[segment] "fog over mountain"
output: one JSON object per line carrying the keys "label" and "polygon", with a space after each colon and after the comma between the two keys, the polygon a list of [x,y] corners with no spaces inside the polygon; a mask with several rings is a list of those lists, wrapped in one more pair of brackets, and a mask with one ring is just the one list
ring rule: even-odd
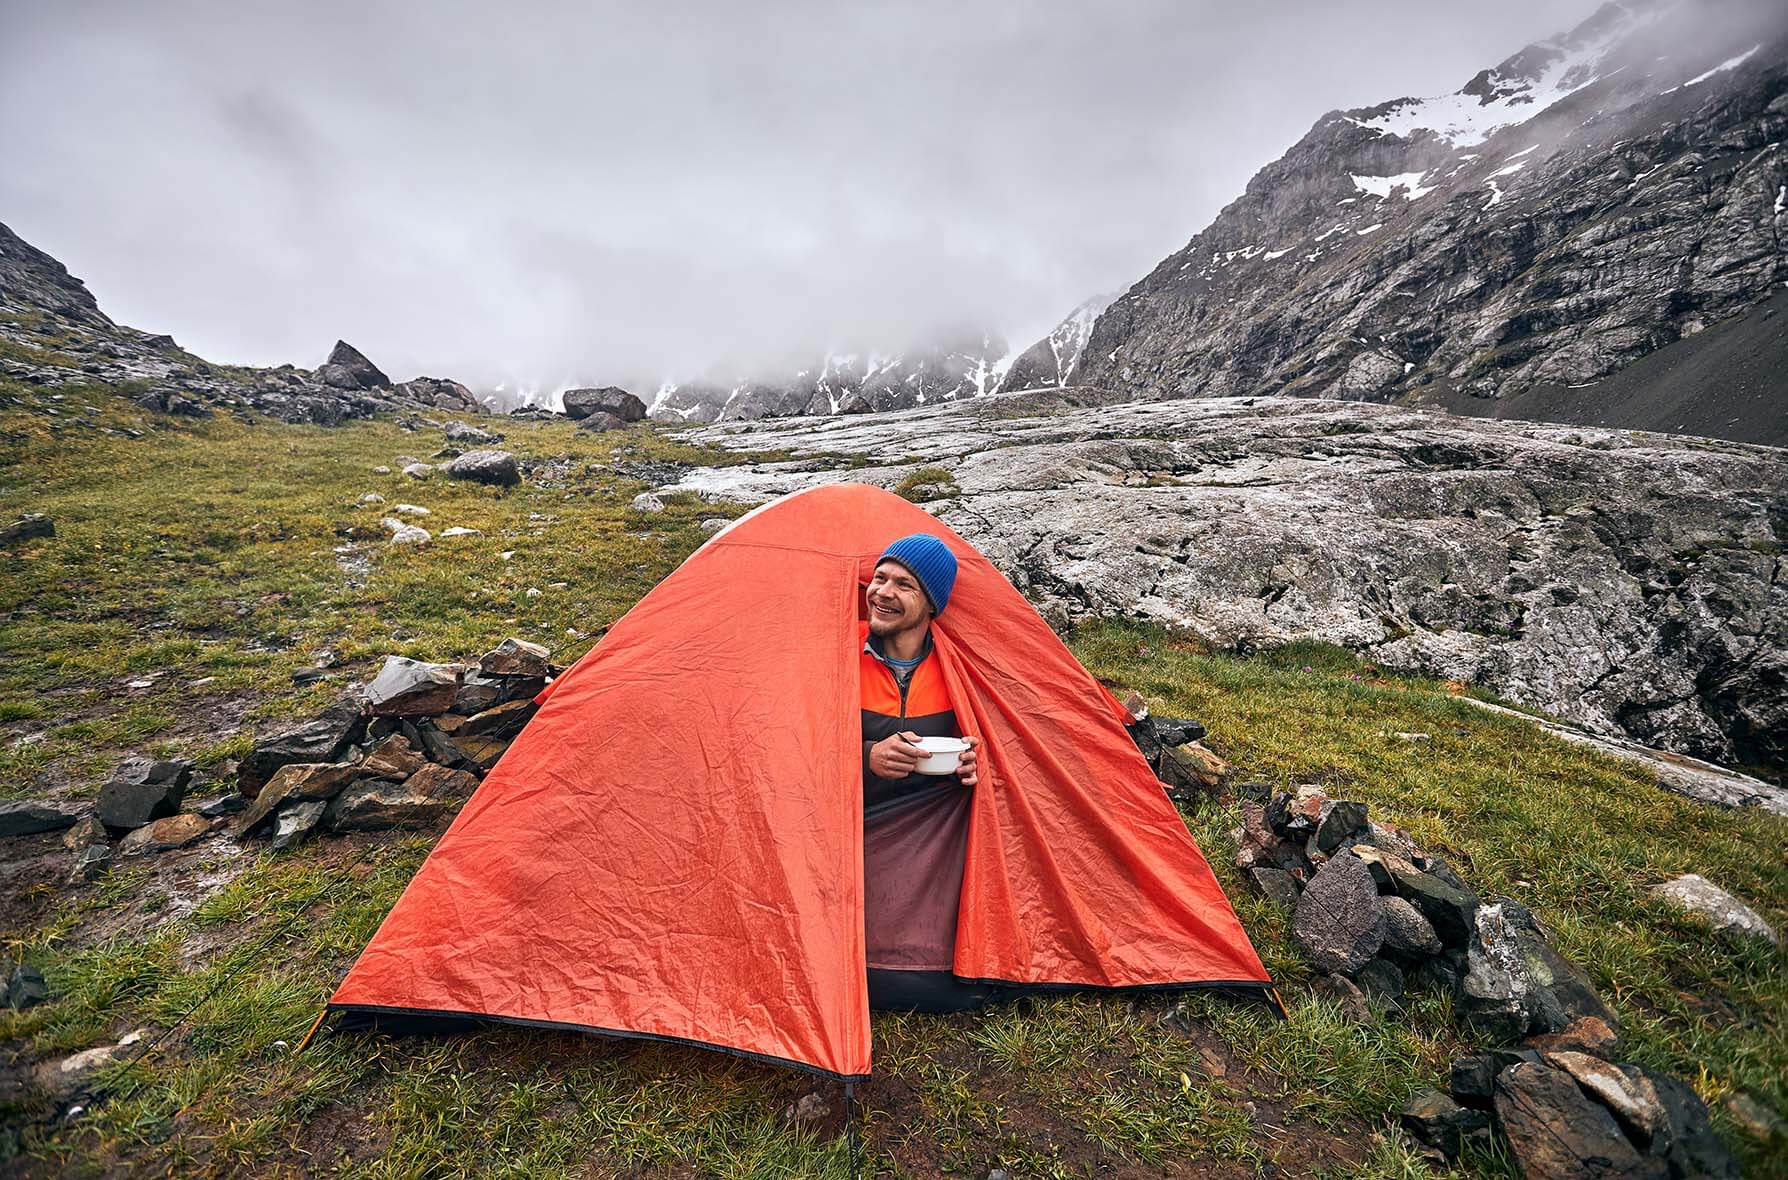
{"label": "fog over mountain", "polygon": [[281,10],[206,3],[0,5],[0,206],[12,227],[86,279],[116,319],[163,332],[212,360],[316,365],[336,337],[349,338],[396,375],[447,374],[474,385],[532,389],[801,368],[823,353],[921,348],[943,337],[988,332],[1023,346],[1093,294],[1121,290],[1182,243],[1324,111],[1452,90],[1476,69],[1589,14],[1596,2],[1434,6],[1413,0],[1252,6],[1156,0],[1108,8],[1068,4],[842,6],[818,3],[609,5],[315,4]]}

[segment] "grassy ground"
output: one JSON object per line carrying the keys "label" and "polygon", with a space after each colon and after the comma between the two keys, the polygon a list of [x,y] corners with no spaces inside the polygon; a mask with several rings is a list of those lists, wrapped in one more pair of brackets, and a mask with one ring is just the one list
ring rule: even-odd
{"label": "grassy ground", "polygon": [[[59,535],[9,551],[0,590],[0,792],[82,798],[122,754],[145,748],[217,764],[242,752],[259,724],[320,709],[341,683],[294,689],[289,674],[329,652],[340,677],[365,674],[388,652],[457,659],[517,634],[571,658],[701,541],[700,519],[737,512],[683,500],[650,517],[626,507],[652,474],[638,464],[712,459],[646,426],[594,437],[560,423],[502,422],[512,450],[551,463],[548,477],[509,491],[372,473],[406,454],[427,460],[440,436],[378,421],[333,430],[156,419],[105,390],[50,395],[0,384],[0,517],[45,511]],[[0,1012],[0,1059],[11,1072],[145,1027],[156,1048],[111,1081],[111,1097],[65,1125],[34,1123],[42,1108],[14,1105],[0,1169],[38,1175],[101,1173],[785,1177],[846,1174],[850,1148],[836,1110],[813,1131],[786,1125],[782,1109],[815,1088],[810,1078],[689,1049],[505,1030],[434,1042],[330,1035],[299,1058],[288,1052],[431,846],[429,837],[327,839],[279,857],[217,837],[84,887],[61,884],[68,856],[54,836],[12,842],[0,923],[8,954],[43,967],[55,998],[25,1013]],[[1141,689],[1162,713],[1201,717],[1224,756],[1274,783],[1324,782],[1445,853],[1482,887],[1533,905],[1627,1020],[1633,1057],[1682,1073],[1715,1105],[1736,1089],[1788,1110],[1784,958],[1709,936],[1645,899],[1645,884],[1697,870],[1750,899],[1780,925],[1788,916],[1782,821],[1706,809],[1657,791],[1632,770],[1455,701],[1439,685],[1379,676],[1334,650],[1295,650],[1244,660],[1209,657],[1159,631],[1108,623],[1074,636],[1075,651],[1097,673]],[[1235,1175],[1426,1176],[1384,1116],[1466,1045],[1439,995],[1416,995],[1405,1013],[1356,1027],[1309,989],[1282,915],[1248,893],[1232,870],[1234,806],[1215,801],[1187,815],[1292,1008],[1288,1022],[1227,997],[1049,997],[966,1018],[878,1017],[876,1078],[859,1093],[867,1170],[897,1176]],[[378,521],[401,501],[430,508],[424,527],[475,526],[483,535],[393,549]],[[1788,1161],[1733,1136],[1757,1175]],[[1465,1175],[1510,1176],[1506,1159],[1469,1159]]]}

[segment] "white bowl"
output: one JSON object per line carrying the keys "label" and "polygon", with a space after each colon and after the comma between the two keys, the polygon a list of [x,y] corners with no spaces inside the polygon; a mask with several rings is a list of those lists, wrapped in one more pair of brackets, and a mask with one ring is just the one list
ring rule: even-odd
{"label": "white bowl", "polygon": [[915,768],[917,773],[941,776],[955,774],[959,764],[959,755],[970,747],[968,743],[959,738],[943,736],[921,737],[917,744],[927,751],[927,756],[919,760]]}

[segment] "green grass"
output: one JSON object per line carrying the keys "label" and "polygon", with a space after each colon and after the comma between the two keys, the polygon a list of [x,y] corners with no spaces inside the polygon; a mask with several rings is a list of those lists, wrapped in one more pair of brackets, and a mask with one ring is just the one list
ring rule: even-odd
{"label": "green grass", "polygon": [[[563,463],[564,477],[505,491],[372,472],[404,453],[427,459],[440,437],[376,420],[333,429],[156,418],[100,387],[64,399],[102,407],[87,429],[44,415],[42,391],[0,385],[0,465],[27,474],[0,489],[0,513],[48,512],[58,536],[11,549],[0,589],[0,794],[86,795],[120,757],[143,748],[215,769],[246,752],[255,727],[319,709],[342,681],[296,689],[289,675],[327,655],[338,676],[366,676],[387,653],[458,659],[518,634],[571,660],[704,539],[700,519],[734,512],[677,496],[661,515],[630,512],[629,461],[725,462],[649,425],[595,436],[560,423],[502,422],[511,450]],[[72,892],[50,881],[22,889],[37,917],[4,935],[8,955],[44,969],[54,1000],[28,1012],[0,1011],[0,1042],[34,1060],[113,1040],[136,1027],[169,1035],[143,1062],[114,1072],[111,1097],[68,1127],[31,1126],[18,1144],[44,1172],[416,1176],[703,1175],[782,1178],[847,1174],[845,1140],[784,1125],[781,1110],[815,1086],[805,1076],[683,1048],[502,1029],[444,1042],[327,1035],[300,1058],[288,1052],[428,852],[429,836],[324,842],[281,855],[215,852],[197,866],[204,888],[138,863]],[[1198,716],[1225,758],[1278,786],[1320,781],[1445,854],[1486,893],[1508,893],[1536,909],[1622,1013],[1635,1058],[1685,1075],[1714,1104],[1736,1089],[1788,1110],[1783,956],[1710,936],[1647,898],[1646,885],[1697,870],[1749,899],[1779,926],[1788,920],[1782,820],[1705,808],[1656,790],[1636,771],[1454,698],[1443,685],[1381,675],[1339,650],[1307,643],[1246,659],[1209,656],[1162,630],[1114,623],[1083,628],[1071,645],[1093,672],[1143,691],[1158,713]],[[877,1017],[875,1080],[858,1095],[871,1174],[1058,1177],[1275,1167],[1287,1175],[1418,1177],[1432,1175],[1385,1116],[1475,1041],[1453,1025],[1445,997],[1417,992],[1402,1013],[1354,1026],[1311,989],[1282,913],[1251,894],[1232,867],[1237,805],[1213,800],[1186,817],[1286,997],[1291,1019],[1218,995],[1033,997],[974,1017]],[[475,526],[483,535],[387,549],[378,519],[401,501],[430,507],[424,527]],[[1726,1129],[1756,1175],[1784,1164],[1780,1149],[1746,1144]],[[1462,1175],[1511,1177],[1511,1162],[1498,1154],[1466,1161]],[[911,472],[904,493],[950,485],[946,470]]]}

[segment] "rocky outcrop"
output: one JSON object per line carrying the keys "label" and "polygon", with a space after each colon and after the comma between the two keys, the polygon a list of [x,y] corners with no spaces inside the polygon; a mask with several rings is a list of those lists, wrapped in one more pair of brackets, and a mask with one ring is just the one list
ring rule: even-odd
{"label": "rocky outcrop", "polygon": [[361,352],[344,341],[338,340],[325,363],[316,370],[316,377],[325,384],[335,388],[359,390],[391,386],[389,378]]}
{"label": "rocky outcrop", "polygon": [[[1437,399],[1464,410],[1535,391],[1528,413],[1569,418],[1576,403],[1596,398],[1594,384],[1637,359],[1753,309],[1788,277],[1783,197],[1788,166],[1788,10],[1776,3],[1691,1],[1681,4],[1611,4],[1570,35],[1532,46],[1473,79],[1457,94],[1327,114],[1206,228],[1103,311],[1069,375],[1035,371],[1050,349],[1047,339],[1024,356],[1005,385],[1082,383],[1154,398],[1294,393],[1366,400]],[[1788,440],[1780,375],[1744,372],[1741,357],[1730,374],[1718,369],[1703,396],[1678,397],[1664,427],[1777,445]],[[1647,397],[1626,397],[1602,419],[1618,426],[1657,422]],[[1726,384],[1756,386],[1737,414]]]}
{"label": "rocky outcrop", "polygon": [[341,341],[315,373],[289,365],[264,370],[214,365],[182,349],[171,336],[151,334],[116,324],[103,313],[85,285],[56,260],[0,224],[0,379],[50,389],[107,384],[124,387],[139,406],[156,413],[202,418],[220,411],[327,425],[377,413],[421,408],[473,412],[481,408],[473,394],[457,382],[425,377],[395,385],[365,356]]}
{"label": "rocky outcrop", "polygon": [[1721,761],[1788,766],[1788,583],[1782,555],[1788,529],[1788,457],[1773,449],[1693,439],[1458,418],[1452,415],[1315,399],[1208,399],[1125,404],[1106,391],[1071,389],[992,397],[887,416],[709,427],[695,437],[730,447],[858,457],[852,470],[827,457],[699,471],[672,488],[750,501],[847,477],[893,487],[916,465],[945,467],[959,492],[931,507],[985,552],[1054,620],[1123,615],[1188,628],[1215,648],[1244,650],[1310,638],[1336,643],[1388,666],[1474,683],[1600,732]]}

